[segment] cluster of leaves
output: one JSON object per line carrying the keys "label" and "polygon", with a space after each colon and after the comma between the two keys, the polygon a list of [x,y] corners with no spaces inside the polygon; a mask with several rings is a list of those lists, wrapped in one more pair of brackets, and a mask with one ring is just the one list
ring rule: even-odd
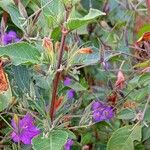
{"label": "cluster of leaves", "polygon": [[[0,62],[0,98],[0,148],[5,149],[20,149],[24,150],[28,149],[39,150],[62,150],[68,139],[72,139],[74,143],[71,148],[75,150],[80,149],[129,150],[138,149],[142,150],[149,149],[150,137],[150,126],[149,128],[150,119],[149,102],[150,98],[149,94],[150,90],[149,83],[150,75],[149,70],[150,33],[149,35],[150,28],[148,16],[150,11],[150,1],[145,2],[138,0],[125,1],[121,0],[54,0],[0,0],[0,7],[1,25],[0,32]],[[36,120],[36,125],[40,130],[40,134],[32,139],[32,144],[28,145],[18,142],[14,142],[10,135],[14,127],[11,123],[11,119],[15,116],[20,119],[29,112]],[[95,122],[93,118],[93,113],[91,107],[94,101],[98,101],[110,106],[109,111],[113,109],[114,115],[112,119]],[[14,30],[20,38],[19,42],[6,45],[3,42],[3,38],[9,30]],[[69,84],[63,85],[66,78],[70,79]],[[68,90],[72,90],[73,94],[68,98]],[[17,124],[19,120],[14,118]]]}

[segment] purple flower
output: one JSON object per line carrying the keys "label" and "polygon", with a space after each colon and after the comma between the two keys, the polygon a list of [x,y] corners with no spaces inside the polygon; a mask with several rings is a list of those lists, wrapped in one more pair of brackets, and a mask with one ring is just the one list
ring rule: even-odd
{"label": "purple flower", "polygon": [[64,85],[67,86],[69,86],[71,83],[71,79],[68,77],[66,77],[64,81]]}
{"label": "purple flower", "polygon": [[19,38],[15,38],[14,42],[18,42],[22,39]]}
{"label": "purple flower", "polygon": [[105,104],[101,102],[95,101],[97,102],[95,102],[92,104],[93,118],[95,122],[97,122],[109,120],[114,117],[114,111],[112,107]]}
{"label": "purple flower", "polygon": [[10,30],[7,35],[10,39],[15,39],[17,36],[16,32],[12,30]]}
{"label": "purple flower", "polygon": [[67,95],[68,99],[72,99],[74,97],[75,93],[76,92],[72,89],[71,89],[67,91]]}
{"label": "purple flower", "polygon": [[93,118],[95,122],[99,122],[105,120],[104,114],[103,116],[102,113],[99,111],[97,110],[93,112]]}
{"label": "purple flower", "polygon": [[74,143],[72,139],[68,139],[65,145],[64,144],[64,149],[67,150],[71,150],[71,147],[73,144]]}
{"label": "purple flower", "polygon": [[92,106],[92,110],[94,111],[96,109],[100,108],[104,106],[103,103],[99,102],[97,102],[97,101],[93,103]]}
{"label": "purple flower", "polygon": [[3,36],[2,34],[2,41],[4,45],[7,45],[8,43],[7,37],[7,33],[6,32]]}
{"label": "purple flower", "polygon": [[16,32],[11,30],[7,33],[5,33],[2,37],[4,46],[5,45],[10,44],[10,43],[19,42],[20,40],[17,36]]}
{"label": "purple flower", "polygon": [[112,107],[108,106],[109,107],[106,107],[102,113],[102,114],[106,119],[107,120],[108,120],[114,117],[114,112]]}
{"label": "purple flower", "polygon": [[13,131],[11,135],[12,138],[14,142],[21,142],[25,144],[31,144],[31,142],[32,138],[33,138],[39,134],[40,134],[40,130],[34,125],[34,121],[33,117],[29,114],[26,114],[20,121],[19,118],[16,122],[15,116],[12,120],[11,124],[14,130]]}

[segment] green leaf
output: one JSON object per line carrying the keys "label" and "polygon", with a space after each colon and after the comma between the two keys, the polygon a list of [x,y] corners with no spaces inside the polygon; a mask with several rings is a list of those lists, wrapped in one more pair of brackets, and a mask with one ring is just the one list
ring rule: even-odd
{"label": "green leaf", "polygon": [[86,134],[81,137],[81,144],[84,145],[88,144],[88,143],[92,142],[93,135],[91,134],[93,133],[87,132]]}
{"label": "green leaf", "polygon": [[[7,90],[8,91],[0,91],[0,112],[6,108],[8,107],[8,106],[12,101],[12,94],[10,84],[9,87]],[[9,85],[9,82],[7,78],[8,83]]]}
{"label": "green leaf", "polygon": [[114,132],[109,140],[107,145],[107,149],[105,150],[134,150],[134,143],[133,143],[135,140],[140,141],[141,139],[141,126],[137,125],[138,126],[126,126],[119,129]]}
{"label": "green leaf", "polygon": [[[55,27],[59,26],[59,25],[63,19],[64,18],[63,16],[64,12],[64,8],[62,2],[57,0],[54,0],[43,9],[43,13],[45,17],[49,27]],[[42,6],[43,6],[50,1],[48,0],[42,0]]]}
{"label": "green leaf", "polygon": [[23,5],[26,6],[30,3],[31,0],[22,0]]}
{"label": "green leaf", "polygon": [[88,107],[87,105],[83,113],[84,115],[81,117],[79,125],[84,125],[88,124],[91,120],[92,119],[91,114],[91,104],[93,103],[89,104]]}
{"label": "green leaf", "polygon": [[144,87],[144,88],[136,90],[133,91],[135,92],[133,92],[129,95],[129,99],[131,99],[135,101],[140,101],[138,102],[143,101],[143,98],[144,100],[148,93],[147,87]]}
{"label": "green leaf", "polygon": [[62,149],[68,138],[68,135],[66,131],[59,130],[55,130],[55,131],[50,132],[48,136],[46,135],[41,134],[37,137],[32,140],[33,149],[36,150],[62,150]]}
{"label": "green leaf", "polygon": [[122,110],[117,114],[117,118],[120,119],[131,119],[135,118],[136,113],[132,110],[130,109],[124,109]]}
{"label": "green leaf", "polygon": [[141,63],[137,63],[139,64],[134,65],[134,68],[138,68],[137,67],[141,68],[145,68],[150,66],[150,60],[147,60]]}
{"label": "green leaf", "polygon": [[80,91],[85,91],[87,89],[80,84],[81,83],[75,82],[73,84],[69,85],[69,87],[77,92]]}
{"label": "green leaf", "polygon": [[94,20],[98,17],[104,15],[105,15],[105,13],[100,11],[96,9],[93,9],[91,8],[88,14],[85,16],[81,18],[69,18],[65,24],[68,29],[70,30],[74,30],[84,25],[85,25]]}
{"label": "green leaf", "polygon": [[148,123],[150,122],[150,108],[149,106],[146,110],[144,117],[144,121]]}
{"label": "green leaf", "polygon": [[150,139],[150,127],[148,127],[144,126],[142,129],[142,141],[144,141],[148,139],[149,137]]}
{"label": "green leaf", "polygon": [[150,73],[149,72],[145,72],[147,73],[142,74],[139,79],[139,82],[142,86],[143,84],[146,85],[148,84],[149,86],[150,77]]}
{"label": "green leaf", "polygon": [[74,132],[73,132],[68,129],[64,129],[64,132],[65,130],[68,134],[68,138],[71,139],[72,139],[76,140],[77,138]]}
{"label": "green leaf", "polygon": [[19,90],[23,93],[29,93],[30,91],[30,82],[31,78],[30,71],[26,68],[28,67],[22,66],[13,66],[14,78],[15,80]]}
{"label": "green leaf", "polygon": [[14,65],[18,65],[26,63],[30,63],[34,64],[39,63],[40,55],[39,51],[34,47],[30,45],[27,43],[21,42],[23,43],[17,43],[5,46],[6,47],[0,47],[0,56],[5,56],[9,57],[12,61],[12,62]]}
{"label": "green leaf", "polygon": [[55,40],[56,41],[58,41],[61,37],[61,28],[60,27],[56,27],[55,30],[54,28],[51,34],[51,38]]}
{"label": "green leaf", "polygon": [[100,59],[99,52],[96,52],[92,54],[79,54],[76,58],[75,63],[80,64],[89,65],[97,63],[99,60]]}
{"label": "green leaf", "polygon": [[67,7],[67,5],[74,5],[80,1],[81,0],[61,0],[63,4],[64,3]]}
{"label": "green leaf", "polygon": [[22,25],[22,21],[21,18],[22,18],[19,12],[19,10],[17,6],[15,6],[15,4],[10,0],[4,1],[6,0],[2,0],[0,3],[0,7],[2,7],[5,11],[9,13],[10,16],[12,21],[18,28],[23,29],[21,25]]}
{"label": "green leaf", "polygon": [[93,149],[98,150],[106,150],[106,145],[99,142],[95,144]]}
{"label": "green leaf", "polygon": [[140,143],[135,146],[135,150],[145,150],[145,148],[144,144]]}
{"label": "green leaf", "polygon": [[136,76],[128,82],[128,85],[130,85],[134,87],[136,87],[139,81],[140,76],[139,78],[139,76]]}
{"label": "green leaf", "polygon": [[150,30],[150,25],[148,24],[146,24],[141,27],[143,28],[140,28],[139,32],[138,30],[138,38],[140,38],[145,32],[149,32]]}
{"label": "green leaf", "polygon": [[71,61],[69,61],[69,65],[88,65],[86,66],[91,65],[98,63],[100,59],[100,54],[99,49],[98,49],[95,47],[91,47],[91,48],[93,51],[93,53],[89,54],[81,54],[77,53],[73,58],[71,58],[71,54],[72,56],[75,55],[71,53],[70,55]]}

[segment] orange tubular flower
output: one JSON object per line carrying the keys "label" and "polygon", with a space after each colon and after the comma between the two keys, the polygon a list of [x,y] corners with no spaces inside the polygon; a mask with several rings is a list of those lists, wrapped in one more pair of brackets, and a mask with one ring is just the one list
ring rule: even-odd
{"label": "orange tubular flower", "polygon": [[78,50],[78,53],[81,54],[89,54],[93,53],[93,50],[91,48],[87,47],[88,48],[82,48]]}
{"label": "orange tubular flower", "polygon": [[45,37],[43,40],[43,46],[45,50],[46,50],[49,55],[54,51],[53,49],[53,45],[52,41],[49,37]]}
{"label": "orange tubular flower", "polygon": [[125,78],[122,72],[123,71],[119,71],[117,76],[117,80],[115,84],[115,86],[116,88],[121,90],[122,89],[123,89],[125,82]]}

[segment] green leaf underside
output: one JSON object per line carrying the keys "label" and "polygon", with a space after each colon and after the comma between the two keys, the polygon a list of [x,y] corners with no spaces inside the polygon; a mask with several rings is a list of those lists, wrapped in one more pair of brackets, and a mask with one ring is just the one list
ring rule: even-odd
{"label": "green leaf underside", "polygon": [[0,47],[0,56],[5,56],[9,57],[12,61],[13,64],[17,66],[18,65],[22,64],[27,63],[37,64],[39,62],[40,54],[38,50],[34,47],[30,45],[27,43],[22,42],[22,43],[11,44],[4,47]]}
{"label": "green leaf underside", "polygon": [[92,21],[98,17],[102,15],[104,15],[106,14],[96,9],[90,9],[89,13],[85,16],[81,18],[72,18],[68,19],[68,20],[65,24],[68,29],[70,30],[74,30],[82,26],[87,24]]}
{"label": "green leaf underside", "polygon": [[96,52],[92,54],[79,54],[76,58],[76,62],[74,63],[78,64],[82,64],[87,65],[93,64],[98,62],[100,58],[100,56],[98,52]]}
{"label": "green leaf underside", "polygon": [[22,29],[22,27],[21,24],[22,24],[21,21],[22,23],[21,18],[18,8],[14,5],[8,5],[6,8],[6,9],[10,15],[13,23],[19,28]]}
{"label": "green leaf underside", "polygon": [[56,130],[57,131],[50,132],[48,137],[45,136],[44,138],[42,134],[32,140],[33,148],[35,150],[62,150],[62,148],[66,142],[68,138],[68,135],[66,131]]}
{"label": "green leaf underside", "polygon": [[134,150],[134,143],[133,143],[135,140],[140,141],[141,139],[141,126],[137,126],[139,125],[135,126],[134,125],[134,129],[133,126],[126,126],[119,129],[114,132],[108,142],[107,149],[108,150]]}
{"label": "green leaf underside", "polygon": [[30,77],[31,79],[30,75],[30,71],[26,68],[28,67],[23,66],[19,65],[21,66],[13,66],[14,76],[14,78],[18,87],[22,93],[26,92],[24,93],[29,93],[30,89]]}
{"label": "green leaf underside", "polygon": [[77,54],[74,58],[72,62],[72,65],[89,65],[98,63],[100,59],[100,54],[99,49],[95,48],[96,47],[91,47],[93,51],[93,53],[89,54]]}

